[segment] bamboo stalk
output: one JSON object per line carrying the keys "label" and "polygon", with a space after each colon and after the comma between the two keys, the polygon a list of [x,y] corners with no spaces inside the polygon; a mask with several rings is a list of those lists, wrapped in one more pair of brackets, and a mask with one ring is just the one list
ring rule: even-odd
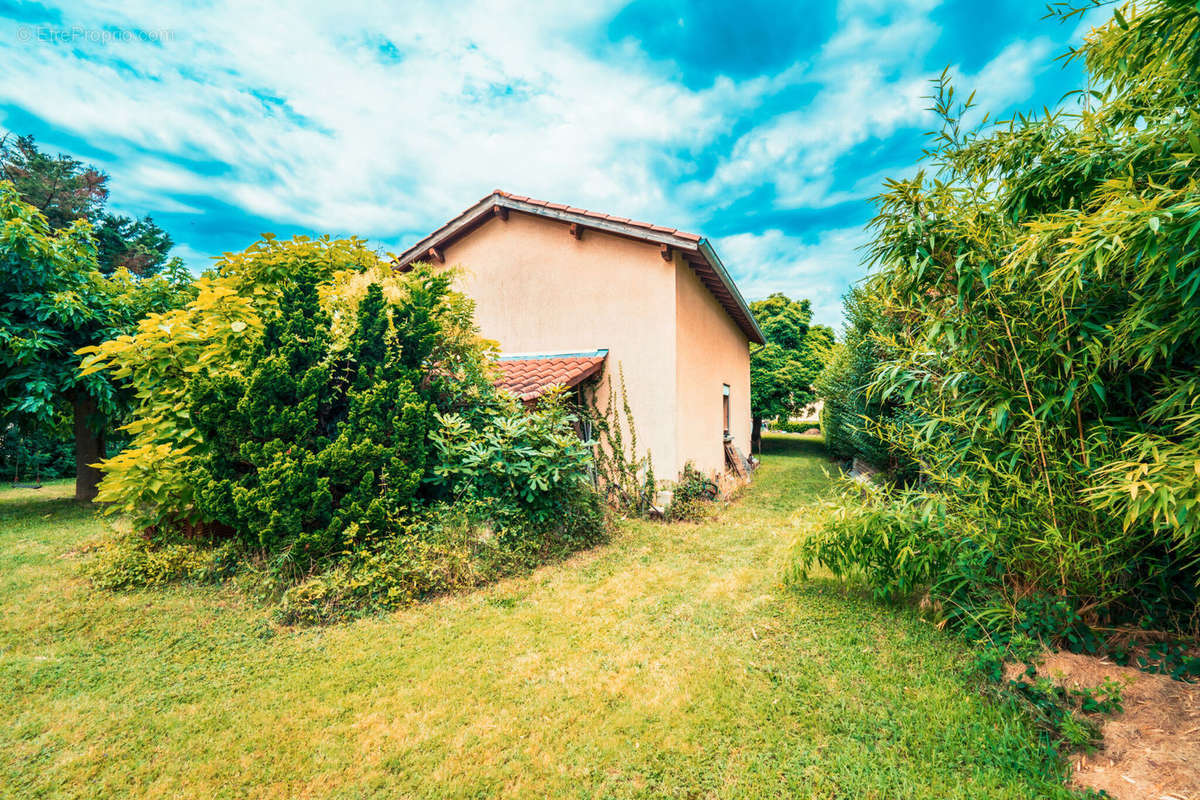
{"label": "bamboo stalk", "polygon": [[1024,366],[1016,347],[1009,323],[1001,305],[997,302],[997,309],[1003,322],[1007,338],[1020,374],[1031,417],[1034,423],[1044,481],[1046,485],[1054,528],[1058,528],[1055,499],[1049,477],[1048,462],[1046,457],[1040,422],[1036,418],[1036,413]]}

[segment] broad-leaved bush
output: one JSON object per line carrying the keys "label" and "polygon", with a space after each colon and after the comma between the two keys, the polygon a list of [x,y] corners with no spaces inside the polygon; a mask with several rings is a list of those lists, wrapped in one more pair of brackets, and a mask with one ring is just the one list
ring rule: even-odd
{"label": "broad-leaved bush", "polygon": [[[452,289],[454,271],[421,265],[399,273],[360,241],[298,238],[286,242],[267,237],[241,254],[229,254],[197,282],[196,298],[181,309],[148,316],[135,332],[87,350],[83,373],[105,371],[137,392],[128,448],[105,462],[99,498],[131,522],[134,534],[107,551],[96,580],[111,587],[194,576],[206,561],[201,548],[229,549],[293,622],[337,619],[365,609],[388,608],[501,573],[500,568],[476,568],[479,559],[513,568],[535,557],[596,542],[604,522],[590,473],[591,449],[574,434],[572,413],[557,396],[528,409],[493,386],[494,344],[479,338],[470,301]],[[500,557],[462,543],[484,531],[492,531]],[[451,507],[473,510],[466,522],[444,511]]]}

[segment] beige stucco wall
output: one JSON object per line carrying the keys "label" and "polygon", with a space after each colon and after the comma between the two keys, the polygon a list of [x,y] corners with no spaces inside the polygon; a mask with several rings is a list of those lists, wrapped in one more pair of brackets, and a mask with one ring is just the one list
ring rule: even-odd
{"label": "beige stucco wall", "polygon": [[637,427],[639,450],[651,452],[657,477],[673,478],[680,462],[676,449],[676,406],[675,265],[663,260],[655,246],[589,230],[578,240],[571,235],[566,224],[512,211],[506,221],[495,217],[445,249],[445,263],[462,267],[461,289],[476,301],[476,319],[484,336],[498,341],[504,353],[570,352],[608,348],[607,366],[616,385],[618,363],[623,367],[628,397]]}
{"label": "beige stucco wall", "polygon": [[[476,301],[476,319],[484,336],[499,342],[503,353],[555,353],[608,349],[607,371],[616,387],[618,364],[623,368],[629,402],[636,421],[640,456],[650,451],[657,478],[674,479],[689,458],[706,473],[723,469],[722,383],[731,386],[731,433],[744,454],[750,451],[749,349],[746,337],[678,253],[664,262],[657,246],[587,229],[578,240],[562,222],[512,211],[506,221],[494,217],[444,250],[445,262],[462,269],[459,288]],[[600,407],[607,399],[601,384]]]}
{"label": "beige stucco wall", "polygon": [[680,457],[677,472],[689,458],[704,472],[720,471],[724,465],[723,428],[723,384],[730,385],[730,432],[735,443],[744,454],[749,454],[751,427],[749,355],[749,343],[746,336],[682,259],[676,259],[676,300],[677,446]]}

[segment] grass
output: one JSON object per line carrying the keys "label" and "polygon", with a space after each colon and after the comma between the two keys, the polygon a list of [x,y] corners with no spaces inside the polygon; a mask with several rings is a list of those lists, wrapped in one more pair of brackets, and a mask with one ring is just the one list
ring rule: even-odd
{"label": "grass", "polygon": [[449,597],[391,615],[317,629],[278,629],[233,587],[184,587],[120,593],[94,592],[82,576],[80,545],[102,534],[102,522],[70,501],[70,485],[0,491],[0,746],[0,797],[627,797],[1030,798],[1059,792],[1056,771],[1021,720],[977,697],[959,676],[965,650],[910,613],[878,606],[830,582],[818,580],[794,592],[779,585],[789,546],[813,521],[811,506],[829,488],[818,441],[796,437],[771,437],[757,480],[740,501],[703,525],[623,524],[611,544],[473,593]]}

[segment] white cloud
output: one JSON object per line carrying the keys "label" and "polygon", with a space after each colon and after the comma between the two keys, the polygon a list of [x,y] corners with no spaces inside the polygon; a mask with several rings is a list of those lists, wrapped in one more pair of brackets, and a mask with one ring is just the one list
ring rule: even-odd
{"label": "white cloud", "polygon": [[[662,68],[627,40],[602,57],[577,44],[613,16],[621,0],[601,0],[564,7],[550,0],[476,0],[455,4],[417,0],[390,9],[362,0],[270,6],[218,0],[191,9],[152,0],[129,0],[116,8],[96,0],[78,0],[64,11],[60,31],[139,30],[149,41],[78,38],[53,43],[0,35],[0,102],[22,108],[113,157],[100,161],[123,208],[199,214],[197,198],[213,198],[257,217],[322,232],[366,235],[396,251],[496,187],[702,232],[707,213],[770,185],[777,210],[828,208],[877,193],[882,178],[908,169],[889,164],[852,165],[853,182],[838,181],[836,167],[855,147],[925,122],[926,52],[940,33],[927,14],[937,0],[841,0],[836,34],[820,48],[771,74],[736,82],[722,77],[699,91],[663,77]],[[724,238],[719,245],[747,297],[780,290],[815,300],[819,320],[836,322],[839,296],[861,271],[854,248],[863,232],[841,227],[805,238],[773,230]],[[1026,94],[1048,44],[1015,42],[973,77],[980,88],[1007,99]],[[802,84],[816,86],[811,103],[773,115],[728,144],[711,177],[670,186],[673,176],[692,174],[689,155],[708,151],[779,92]],[[203,253],[176,230],[178,253],[203,266]]]}
{"label": "white cloud", "polygon": [[973,74],[965,73],[957,66],[951,70],[956,84],[956,91],[962,91],[964,99],[972,90],[976,95],[975,100],[980,110],[1003,108],[1022,101],[1033,94],[1035,79],[1051,65],[1054,45],[1047,37],[1040,37],[1029,41],[1020,40],[1010,43],[977,72]]}
{"label": "white cloud", "polygon": [[739,273],[739,288],[748,300],[761,299],[774,292],[781,292],[795,299],[809,299],[812,303],[814,322],[838,327],[842,317],[842,297],[852,283],[864,273],[862,245],[869,240],[867,234],[861,226],[822,231],[813,241],[787,234],[777,229],[756,233],[739,234],[719,239],[717,246],[725,262]]}
{"label": "white cloud", "polygon": [[[107,7],[73,7],[69,24],[95,30],[105,25],[168,32],[162,44],[134,42],[19,43],[12,37],[0,43],[6,68],[0,76],[0,97],[35,113],[55,126],[111,148],[122,161],[152,152],[161,158],[120,176],[149,195],[184,191],[226,198],[246,210],[284,223],[380,236],[421,229],[435,216],[451,215],[497,185],[524,193],[587,203],[635,216],[684,216],[661,185],[648,158],[630,159],[628,149],[697,146],[722,125],[721,108],[749,90],[726,81],[695,93],[642,72],[602,62],[571,46],[556,5],[538,9],[528,3],[483,2],[454,10],[433,4],[410,6],[402,13],[381,17],[377,10],[339,5],[335,14],[313,5],[249,11],[243,6],[171,11],[166,4],[126,4],[119,19]],[[173,156],[224,161],[229,170],[215,177],[180,175],[164,162]],[[608,11],[600,2],[573,9],[572,27]],[[374,48],[389,40],[400,54],[393,62]],[[82,66],[74,47],[89,55]]]}
{"label": "white cloud", "polygon": [[852,0],[839,6],[840,25],[837,33],[819,52],[804,78],[821,85],[814,98],[803,107],[776,116],[742,135],[725,158],[708,188],[709,194],[745,194],[768,182],[773,186],[777,204],[781,208],[821,208],[872,195],[878,186],[836,186],[834,172],[839,159],[867,140],[887,137],[898,129],[919,124],[926,113],[929,76],[923,67],[925,51],[937,39],[938,29],[924,12],[934,3],[918,0],[907,4],[887,3],[896,15],[888,20],[855,16],[865,10],[878,12],[885,4]]}

